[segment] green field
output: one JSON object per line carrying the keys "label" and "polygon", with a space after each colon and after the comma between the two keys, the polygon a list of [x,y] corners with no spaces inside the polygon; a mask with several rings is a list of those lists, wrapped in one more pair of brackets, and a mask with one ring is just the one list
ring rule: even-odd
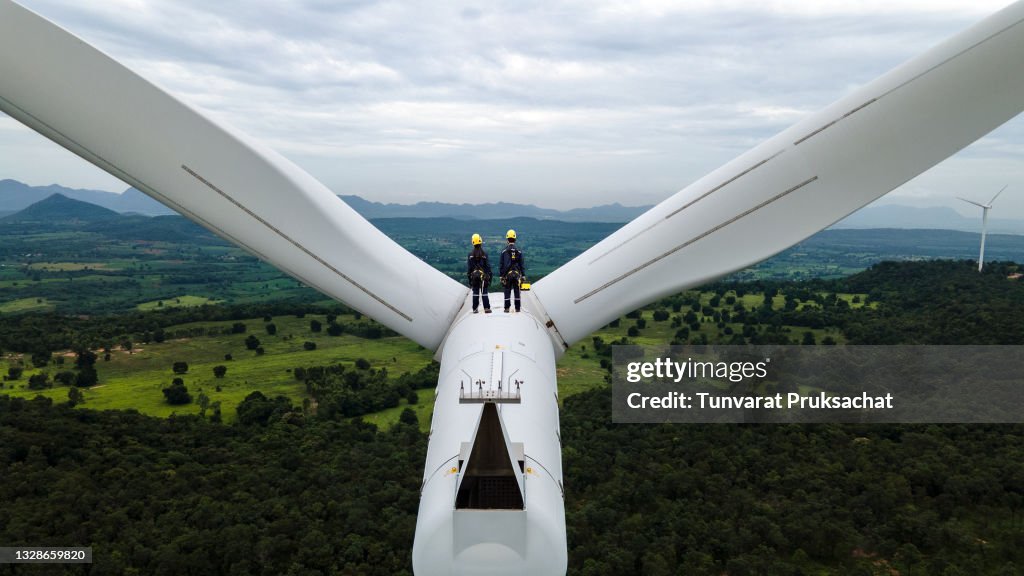
{"label": "green field", "polygon": [[[303,384],[292,376],[293,368],[344,363],[353,365],[358,358],[365,358],[375,368],[386,368],[390,375],[416,371],[431,362],[431,353],[401,336],[370,340],[346,334],[336,337],[310,331],[310,320],[317,319],[326,324],[324,316],[308,315],[304,318],[284,317],[272,319],[278,330],[274,337],[266,333],[263,318],[243,320],[248,329],[246,333],[180,339],[134,346],[131,353],[118,348],[110,351],[110,360],[104,360],[104,351],[97,351],[100,357],[96,365],[100,381],[97,386],[85,389],[85,407],[96,409],[135,409],[147,414],[164,417],[173,414],[199,414],[197,402],[181,406],[166,404],[162,391],[176,377],[182,377],[194,400],[201,391],[213,402],[221,402],[223,417],[230,422],[234,417],[235,408],[251,391],[258,390],[269,397],[283,395],[299,406],[308,397]],[[73,368],[74,356],[69,352],[65,354],[64,366],[52,365],[38,370],[20,356],[8,355],[0,365],[0,372],[6,374],[9,366],[20,363],[26,367],[20,380],[5,383],[3,391],[12,395],[30,397],[40,394],[62,402],[67,399],[68,388],[59,386],[41,391],[27,389],[27,380],[33,374],[46,370],[51,374]],[[227,329],[234,321],[187,324],[168,328],[168,332],[192,329]],[[246,349],[244,341],[249,334],[255,334],[266,353],[261,355]],[[185,375],[174,375],[172,365],[177,361],[188,362],[189,370]],[[227,366],[225,378],[214,378],[213,366]],[[383,415],[377,419],[388,423],[396,420],[400,410],[392,415]],[[317,350],[308,351],[302,347],[305,341],[316,342]],[[353,321],[351,316],[338,319]],[[224,360],[229,353],[233,360]]]}
{"label": "green field", "polygon": [[0,303],[0,313],[46,312],[54,310],[54,305],[45,298],[22,298],[20,299]]}
{"label": "green field", "polygon": [[179,297],[142,303],[137,305],[137,309],[144,311],[148,311],[157,310],[162,308],[199,306],[207,304],[221,303],[221,300],[214,300],[206,297],[198,296],[185,295]]}
{"label": "green field", "polygon": [[[201,411],[195,400],[201,392],[213,403],[219,401],[224,419],[232,422],[237,404],[256,389],[269,397],[283,395],[299,406],[310,399],[304,384],[293,376],[294,368],[353,363],[363,357],[376,369],[385,368],[392,379],[406,372],[416,372],[431,362],[433,354],[401,336],[369,339],[347,334],[335,337],[311,331],[310,321],[316,319],[326,326],[326,316],[307,314],[304,318],[281,316],[270,319],[277,329],[275,336],[268,335],[264,318],[251,318],[237,321],[195,322],[166,327],[167,334],[197,334],[156,343],[135,344],[131,353],[118,347],[110,349],[108,361],[103,350],[97,350],[99,385],[84,390],[86,407],[96,409],[136,409],[143,413],[163,417],[175,414],[197,414]],[[646,325],[628,340],[645,346],[672,342],[678,329],[671,320],[692,310],[686,305],[678,312],[671,312],[669,320],[655,321],[652,309],[638,311],[639,318],[620,318],[618,327],[604,327],[566,351],[556,365],[560,399],[606,385],[606,373],[594,349],[592,337],[599,337],[607,343],[624,338],[640,319]],[[40,394],[61,402],[66,401],[69,388],[60,386],[40,391],[28,390],[27,379],[42,370],[52,374],[73,368],[74,354],[64,351],[64,366],[54,364],[40,369],[32,367],[27,358],[8,354],[0,363],[0,374],[14,364],[25,367],[20,380],[5,383],[3,390],[17,396],[31,397]],[[429,429],[433,403],[432,390],[417,390],[418,402],[411,405],[403,398],[399,406],[361,417],[365,420],[386,427],[396,422],[403,409],[413,407],[424,430]],[[698,311],[699,329],[690,331],[690,339],[706,337],[708,342],[725,342],[744,327],[735,321],[720,325]],[[162,391],[176,377],[182,378],[194,400],[190,405],[172,406],[165,401]],[[812,329],[784,326],[782,330],[798,341],[808,331],[819,343],[828,336],[841,345],[846,340],[837,328]],[[164,301],[164,308],[205,305],[208,299],[188,296]],[[736,300],[752,310],[761,306],[765,299],[762,293],[748,293]],[[265,351],[262,356],[246,348],[244,341],[251,334],[256,336]],[[839,298],[851,302],[851,308],[864,305],[865,294],[838,294]],[[700,301],[702,308],[709,305],[715,292],[688,292]],[[185,375],[174,375],[171,365],[178,361],[188,362],[189,370]],[[247,331],[241,334],[225,334],[235,322],[245,323]],[[220,364],[228,368],[224,379],[215,378],[212,369]],[[785,294],[773,297],[773,308],[780,309],[785,305]],[[361,322],[353,314],[338,316],[340,323]],[[715,311],[733,309],[723,297]],[[316,343],[316,350],[308,351],[303,348],[306,341]],[[19,306],[43,305],[32,300]]]}

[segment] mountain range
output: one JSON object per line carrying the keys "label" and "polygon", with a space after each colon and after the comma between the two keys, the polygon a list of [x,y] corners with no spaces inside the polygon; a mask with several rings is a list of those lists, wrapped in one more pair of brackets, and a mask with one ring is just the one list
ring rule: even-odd
{"label": "mountain range", "polygon": [[[645,211],[651,206],[629,207],[617,203],[587,208],[579,208],[562,211],[525,204],[506,203],[460,204],[437,202],[420,202],[411,205],[374,202],[355,195],[340,196],[349,206],[368,219],[395,218],[453,218],[463,220],[481,220],[523,217],[570,222],[597,222],[626,223]],[[173,215],[173,211],[132,187],[120,194],[105,191],[67,188],[59,185],[32,186],[13,180],[0,180],[0,218],[11,215],[55,194],[73,200],[85,202],[120,213],[134,213],[148,216]],[[941,229],[979,232],[980,218],[966,217],[949,207],[915,207],[896,205],[868,206],[831,227],[837,229],[862,229],[885,228],[912,229]],[[989,218],[989,231],[993,233],[1024,234],[1024,220]]]}
{"label": "mountain range", "polygon": [[[460,219],[486,219],[528,217],[543,220],[556,220],[572,222],[628,222],[651,207],[627,207],[617,203],[589,208],[580,208],[564,211],[542,208],[533,205],[509,203],[491,203],[479,205],[436,202],[421,202],[412,205],[388,204],[370,201],[352,194],[340,197],[365,218],[427,218],[444,217]],[[120,194],[105,191],[67,188],[59,185],[41,186],[32,186],[13,180],[0,180],[0,217],[19,211],[54,194],[60,194],[67,198],[86,202],[122,213],[136,213],[150,216],[175,214],[171,210],[132,187]]]}

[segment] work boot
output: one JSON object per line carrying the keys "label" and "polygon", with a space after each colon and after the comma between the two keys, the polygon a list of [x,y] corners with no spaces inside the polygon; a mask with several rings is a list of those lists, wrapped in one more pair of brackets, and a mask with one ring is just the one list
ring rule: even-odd
{"label": "work boot", "polygon": [[492,313],[491,309],[487,308],[489,309],[485,309],[485,313],[487,314],[491,314]]}
{"label": "work boot", "polygon": [[473,309],[472,312],[473,314],[477,314],[480,312],[476,309]]}
{"label": "work boot", "polygon": [[508,308],[504,308],[504,313],[508,314],[510,311],[510,309]]}

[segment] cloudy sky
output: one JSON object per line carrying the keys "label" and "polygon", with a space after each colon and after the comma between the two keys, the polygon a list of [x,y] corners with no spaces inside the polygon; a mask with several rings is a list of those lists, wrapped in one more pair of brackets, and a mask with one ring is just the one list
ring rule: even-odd
{"label": "cloudy sky", "polygon": [[[19,0],[192,104],[258,138],[299,164],[337,193],[402,204],[431,199],[456,202],[515,201],[560,209],[614,202],[632,205],[656,203],[798,120],[1008,3],[1004,0],[522,0],[474,2],[406,2],[350,0],[101,0]],[[993,217],[1024,218],[1024,119],[1018,117],[966,150],[882,199],[881,203],[958,206],[955,194],[985,200],[1006,183],[1010,185]],[[121,191],[125,185],[0,114],[0,179]]]}

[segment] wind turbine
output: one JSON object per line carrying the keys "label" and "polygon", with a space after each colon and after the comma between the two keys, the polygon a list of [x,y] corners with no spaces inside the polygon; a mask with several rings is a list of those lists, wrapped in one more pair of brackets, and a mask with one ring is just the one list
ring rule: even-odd
{"label": "wind turbine", "polygon": [[63,29],[9,0],[0,0],[0,110],[110,173],[293,276],[434,351],[441,363],[413,550],[413,570],[418,574],[565,574],[567,559],[555,362],[565,349],[612,319],[663,296],[701,284],[774,255],[894,189],[1017,115],[1024,107],[1024,2],[1015,3],[810,116],[680,191],[535,284],[524,297],[524,314],[469,314],[469,290],[405,251],[304,171],[272,151],[175,98]]}
{"label": "wind turbine", "polygon": [[957,198],[969,203],[982,208],[983,212],[982,217],[982,228],[980,250],[978,264],[978,271],[981,272],[983,267],[985,245],[987,230],[987,223],[988,213],[996,199],[1007,187],[1005,184],[987,204],[983,204],[961,197]]}

